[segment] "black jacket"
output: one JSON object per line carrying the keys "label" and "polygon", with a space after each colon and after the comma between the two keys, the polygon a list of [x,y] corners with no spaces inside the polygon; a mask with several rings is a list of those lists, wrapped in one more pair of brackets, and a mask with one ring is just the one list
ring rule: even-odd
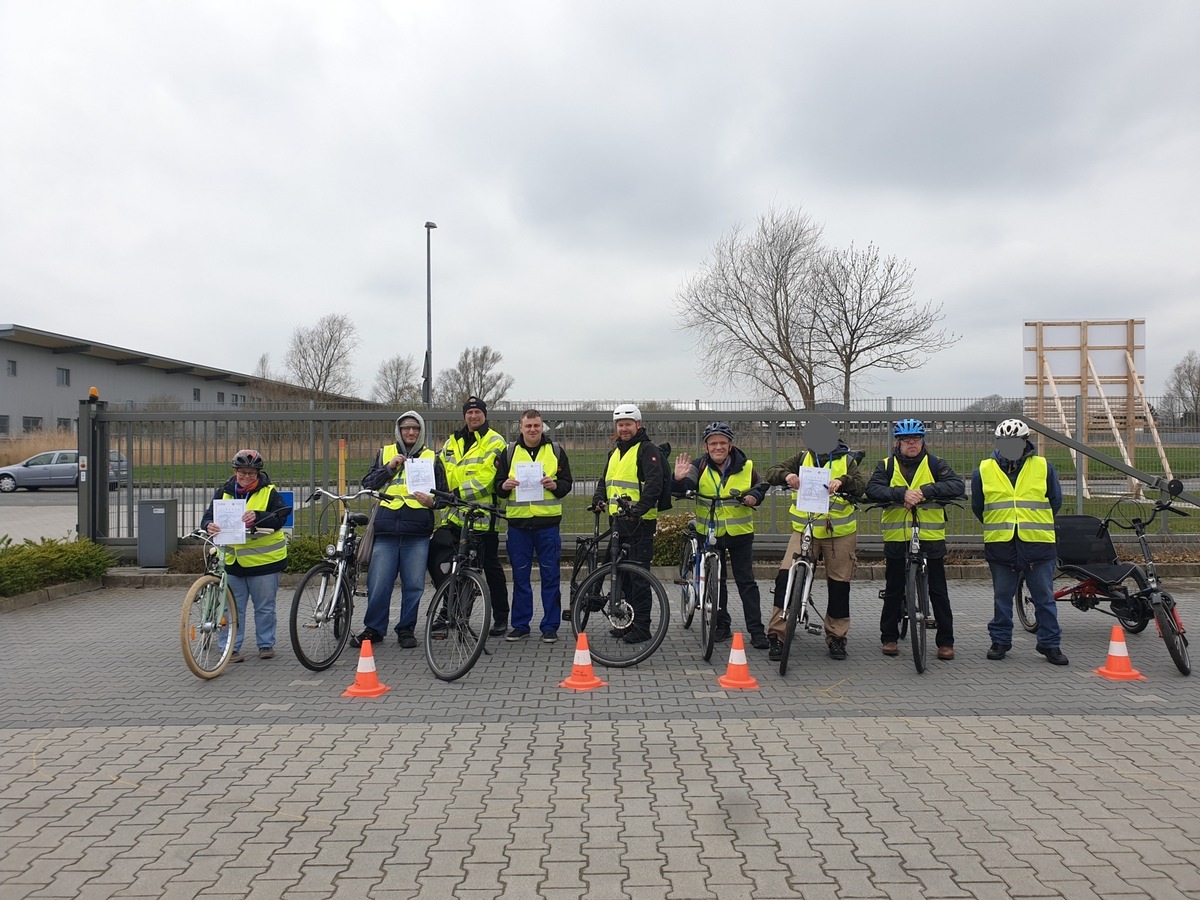
{"label": "black jacket", "polygon": [[[698,489],[700,472],[714,465],[707,453],[693,461],[688,473],[682,479],[672,478],[671,487],[672,492],[677,495]],[[755,497],[755,507],[761,505],[770,485],[760,476],[757,470],[752,468],[751,473],[751,489],[742,496]],[[727,471],[730,476],[741,472],[749,460],[741,449],[735,446],[731,450]]]}
{"label": "black jacket", "polygon": [[[638,469],[640,484],[640,498],[631,508],[630,515],[617,520],[621,531],[631,531],[640,523],[641,517],[651,510],[657,509],[659,495],[670,487],[664,483],[660,459],[661,449],[650,440],[644,428],[640,427],[629,441],[615,440],[615,446],[623,454],[635,448],[638,455]],[[611,452],[605,459],[604,469],[601,473],[592,499],[593,507],[607,502],[605,484]]]}
{"label": "black jacket", "polygon": [[[525,447],[523,438],[514,444],[506,445],[505,450],[496,458],[496,473],[493,490],[499,499],[508,499],[514,492],[505,490],[500,486],[507,480],[511,462],[511,451],[518,445],[524,447],[534,456],[542,446],[550,444],[554,447],[559,469],[554,476],[557,486],[551,493],[556,499],[562,499],[571,492],[573,480],[566,451],[561,445],[555,445],[543,435],[541,441],[534,447]],[[508,527],[526,530],[560,526],[562,516],[531,516],[508,519]]]}
{"label": "black jacket", "polygon": [[[398,510],[380,506],[375,517],[375,534],[431,535],[434,527],[434,516],[433,509],[423,507],[419,508],[402,505]],[[377,453],[370,469],[361,482],[362,487],[372,490],[380,490],[395,477],[382,461],[382,448]],[[434,463],[435,489],[443,491],[448,491],[448,484],[442,459],[435,454]],[[407,456],[406,450],[396,445]]]}
{"label": "black jacket", "polygon": [[[899,466],[900,471],[907,481],[911,481],[918,467],[927,458],[934,481],[923,485],[913,485],[913,489],[918,490],[929,500],[956,500],[965,497],[965,483],[946,461],[930,453],[924,445],[917,457],[907,458],[897,452],[878,463],[868,482],[866,493],[869,500],[879,503],[903,504],[907,488],[903,486],[892,486],[891,479],[895,466]],[[942,558],[945,554],[945,541],[922,539],[921,543],[930,559]],[[906,552],[906,542],[884,541],[885,557],[902,558]]]}

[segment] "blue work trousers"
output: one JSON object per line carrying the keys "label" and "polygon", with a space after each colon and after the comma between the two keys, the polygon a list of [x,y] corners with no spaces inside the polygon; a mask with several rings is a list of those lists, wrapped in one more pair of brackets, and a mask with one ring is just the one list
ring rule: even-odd
{"label": "blue work trousers", "polygon": [[562,546],[559,526],[526,529],[510,527],[507,533],[507,552],[512,568],[513,581],[512,590],[511,626],[517,630],[529,632],[533,611],[533,597],[531,581],[533,558],[537,558],[541,584],[540,590],[543,613],[539,628],[543,632],[557,632],[561,623],[561,556]]}
{"label": "blue work trousers", "polygon": [[424,590],[426,566],[430,541],[429,535],[408,535],[376,533],[368,571],[366,611],[364,617],[364,626],[386,636],[390,617],[391,598],[398,576],[401,584],[401,610],[396,632],[415,631],[420,599]]}
{"label": "blue work trousers", "polygon": [[[1037,645],[1041,648],[1059,648],[1061,640],[1061,631],[1058,624],[1056,604],[1053,595],[1053,579],[1056,563],[1053,559],[1033,564],[1024,569],[1025,584],[1034,603],[1037,626]],[[1013,608],[1018,579],[1023,570],[1004,564],[989,562],[994,591],[994,615],[988,626],[989,635],[993,643],[1012,646]]]}

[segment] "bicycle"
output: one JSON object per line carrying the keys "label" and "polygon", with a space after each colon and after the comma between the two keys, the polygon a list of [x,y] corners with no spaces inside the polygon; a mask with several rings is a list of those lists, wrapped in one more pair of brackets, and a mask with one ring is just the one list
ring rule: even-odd
{"label": "bicycle", "polygon": [[351,511],[350,503],[362,497],[381,498],[378,492],[363,489],[351,494],[339,495],[318,487],[305,501],[305,505],[311,504],[321,496],[342,504],[344,508],[335,543],[326,547],[325,558],[310,568],[302,578],[293,596],[289,618],[289,632],[294,652],[302,665],[313,671],[322,671],[332,666],[344,650],[351,634],[354,598],[358,592],[359,564],[357,559],[358,529],[367,525],[370,517],[365,513]]}
{"label": "bicycle", "polygon": [[[1105,519],[1084,515],[1057,516],[1055,522],[1058,561],[1055,577],[1070,579],[1068,584],[1053,591],[1054,601],[1066,600],[1083,611],[1093,609],[1114,617],[1131,633],[1139,633],[1145,629],[1152,617],[1176,667],[1186,676],[1191,672],[1188,639],[1174,597],[1162,587],[1145,531],[1162,511],[1187,516],[1191,514],[1173,507],[1173,501],[1183,489],[1183,483],[1173,478],[1167,485],[1168,500],[1157,499],[1148,519],[1132,514],[1126,521],[1115,516],[1122,504],[1130,498],[1120,498],[1114,503]],[[1119,562],[1109,531],[1111,525],[1135,532],[1143,558],[1143,566]],[[1035,608],[1023,574],[1018,578],[1015,604],[1021,624],[1030,634],[1037,631]],[[1110,610],[1099,609],[1099,603],[1110,602]]]}
{"label": "bicycle", "polygon": [[[238,624],[237,609],[229,585],[224,552],[237,552],[233,546],[215,544],[215,535],[211,535],[204,529],[198,529],[189,536],[203,540],[206,571],[191,586],[183,603],[180,628],[181,649],[187,666],[196,676],[208,680],[220,675],[233,657]],[[291,509],[286,507],[273,512],[282,518],[290,514]],[[266,533],[274,529],[259,529],[258,533]],[[256,533],[253,529],[247,534]]]}
{"label": "bicycle", "polygon": [[[898,631],[902,641],[907,633],[910,641],[914,666],[920,675],[926,670],[927,656],[927,636],[928,624],[932,619],[928,577],[928,559],[920,539],[921,526],[918,513],[919,508],[935,505],[944,508],[949,505],[962,507],[952,500],[930,500],[909,509],[911,529],[906,547],[905,566],[905,602],[902,608]],[[880,504],[870,504],[868,508],[895,508],[897,504],[884,503]],[[880,590],[879,597],[884,600],[886,590]]]}
{"label": "bicycle", "polygon": [[[717,548],[717,507],[724,503],[741,503],[741,491],[731,490],[729,498],[724,500],[715,494],[710,503],[706,520],[709,525],[702,536],[695,526],[695,521],[689,522],[685,529],[681,549],[680,578],[674,581],[680,588],[680,621],[685,629],[690,629],[696,610],[700,611],[699,635],[704,661],[710,661],[715,644],[715,621],[719,612],[720,590],[723,573],[721,554]],[[698,495],[695,490],[684,493],[684,499],[695,499]]]}
{"label": "bicycle", "polygon": [[205,572],[191,585],[183,604],[180,631],[181,646],[185,662],[193,674],[203,679],[213,679],[223,672],[233,655],[237,630],[237,610],[229,587],[222,548],[214,543],[214,537],[202,529],[198,529],[189,536],[200,538],[204,542]]}
{"label": "bicycle", "polygon": [[[808,512],[801,540],[800,550],[794,554],[792,563],[788,570],[788,576],[784,593],[784,603],[781,613],[785,621],[785,631],[781,646],[779,665],[780,676],[786,674],[792,645],[797,629],[801,628],[809,634],[818,635],[824,631],[823,619],[812,601],[812,592],[816,571],[816,560],[811,558],[814,522],[818,517],[817,513]],[[848,501],[852,498],[838,494],[843,499]]]}
{"label": "bicycle", "polygon": [[431,493],[440,501],[460,509],[464,519],[448,576],[434,593],[426,615],[424,638],[425,656],[430,669],[437,678],[449,682],[466,675],[484,652],[492,618],[490,593],[481,567],[482,533],[473,526],[477,521],[494,515],[502,517],[502,511],[493,506],[461,499],[452,493],[435,490]]}
{"label": "bicycle", "polygon": [[[624,515],[631,504],[627,497],[617,500],[619,511],[609,526],[607,561],[593,570],[582,583],[572,603],[572,624],[576,634],[586,634],[591,657],[602,665],[619,668],[633,666],[645,660],[657,650],[665,637],[669,622],[670,612],[665,589],[646,567],[627,561],[628,546],[615,527],[615,519]],[[599,543],[599,511],[593,509],[597,547]],[[639,623],[635,603],[641,606],[645,619]]]}

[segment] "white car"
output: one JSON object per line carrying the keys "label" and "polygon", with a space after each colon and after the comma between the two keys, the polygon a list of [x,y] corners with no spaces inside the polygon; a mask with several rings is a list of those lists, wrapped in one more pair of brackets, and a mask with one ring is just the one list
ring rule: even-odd
{"label": "white car", "polygon": [[[17,464],[0,468],[0,492],[7,493],[23,488],[31,491],[46,487],[74,488],[78,487],[78,450],[48,450]],[[110,460],[108,471],[109,490],[116,490],[119,478],[119,463],[115,460]]]}

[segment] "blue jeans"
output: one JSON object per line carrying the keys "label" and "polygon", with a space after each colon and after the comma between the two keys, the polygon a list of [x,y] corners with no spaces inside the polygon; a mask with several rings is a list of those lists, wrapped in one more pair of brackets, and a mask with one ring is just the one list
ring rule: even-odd
{"label": "blue jeans", "polygon": [[397,633],[415,630],[420,599],[424,589],[426,565],[429,547],[429,536],[376,533],[368,569],[367,598],[364,626],[386,636],[389,622],[392,595],[398,576],[401,583],[401,612],[396,628]]}
{"label": "blue jeans", "polygon": [[276,597],[281,573],[276,572],[270,574],[243,576],[229,574],[228,585],[234,599],[238,616],[238,629],[235,642],[235,652],[240,652],[245,635],[247,600],[253,599],[256,639],[256,646],[260,649],[273,648],[276,637]]}
{"label": "blue jeans", "polygon": [[511,623],[514,630],[529,631],[533,612],[533,596],[531,582],[533,556],[537,557],[541,583],[541,600],[543,611],[540,627],[541,632],[557,632],[561,623],[561,571],[560,566],[562,543],[558,526],[531,529],[509,528],[507,535],[507,550],[513,573]]}
{"label": "blue jeans", "polygon": [[[1032,565],[1024,571],[1025,583],[1034,602],[1037,625],[1037,645],[1041,648],[1059,648],[1061,640],[1061,631],[1058,624],[1056,603],[1053,597],[1053,577],[1056,566],[1054,559]],[[1012,645],[1013,607],[1018,577],[1023,573],[1019,569],[1006,565],[989,562],[994,591],[994,615],[987,628],[993,644]]]}

